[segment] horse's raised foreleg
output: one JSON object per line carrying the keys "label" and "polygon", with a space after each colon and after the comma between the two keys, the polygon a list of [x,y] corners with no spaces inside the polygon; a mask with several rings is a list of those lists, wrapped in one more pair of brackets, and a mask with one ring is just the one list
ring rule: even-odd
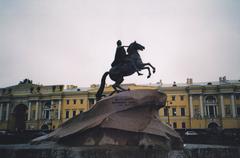
{"label": "horse's raised foreleg", "polygon": [[147,78],[150,78],[151,74],[150,68],[148,67],[143,67],[140,69],[144,70],[142,69],[147,69],[148,70],[148,74]]}
{"label": "horse's raised foreleg", "polygon": [[143,63],[143,66],[150,66],[152,68],[153,72],[154,74],[156,70],[156,68],[149,63]]}

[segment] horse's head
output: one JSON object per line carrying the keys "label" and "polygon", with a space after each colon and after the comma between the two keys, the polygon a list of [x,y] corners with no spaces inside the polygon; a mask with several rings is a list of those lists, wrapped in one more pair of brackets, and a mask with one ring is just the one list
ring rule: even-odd
{"label": "horse's head", "polygon": [[139,50],[143,51],[143,50],[146,48],[135,41],[134,42],[130,44],[127,50],[128,54],[129,52],[130,54]]}

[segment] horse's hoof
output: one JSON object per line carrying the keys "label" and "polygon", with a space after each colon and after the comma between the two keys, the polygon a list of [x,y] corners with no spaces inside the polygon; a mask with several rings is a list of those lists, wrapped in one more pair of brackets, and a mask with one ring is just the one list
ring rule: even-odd
{"label": "horse's hoof", "polygon": [[150,76],[147,76],[147,78],[150,78]]}

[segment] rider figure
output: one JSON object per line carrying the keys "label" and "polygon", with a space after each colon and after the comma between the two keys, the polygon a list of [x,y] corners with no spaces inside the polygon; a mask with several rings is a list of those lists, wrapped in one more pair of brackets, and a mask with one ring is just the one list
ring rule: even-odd
{"label": "rider figure", "polygon": [[[125,50],[124,47],[129,47],[127,46],[122,46],[122,44],[121,40],[118,40],[117,43],[117,47],[116,51],[115,58],[111,65],[113,67],[115,66],[123,63],[126,62],[127,55]],[[135,63],[132,63],[134,67],[135,68],[138,75],[144,75],[140,73],[139,72]]]}
{"label": "rider figure", "polygon": [[111,65],[113,67],[120,64],[124,62],[124,58],[125,59],[127,55],[125,50],[124,47],[123,45],[122,47],[122,43],[119,39],[117,42],[117,47],[116,51],[115,58]]}

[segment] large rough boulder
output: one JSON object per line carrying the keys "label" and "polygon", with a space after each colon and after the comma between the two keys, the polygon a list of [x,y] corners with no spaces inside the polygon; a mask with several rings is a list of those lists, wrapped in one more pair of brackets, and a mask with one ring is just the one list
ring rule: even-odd
{"label": "large rough boulder", "polygon": [[32,140],[32,144],[38,144],[43,142],[50,141],[66,145],[73,146],[91,145],[95,146],[108,145],[119,145],[160,147],[168,150],[175,149],[182,149],[183,145],[182,140],[176,131],[167,125],[161,122],[159,118],[159,109],[165,106],[167,95],[156,90],[133,90],[119,93],[113,96],[104,98],[98,102],[87,112],[80,114],[61,125],[58,129],[47,135]]}

